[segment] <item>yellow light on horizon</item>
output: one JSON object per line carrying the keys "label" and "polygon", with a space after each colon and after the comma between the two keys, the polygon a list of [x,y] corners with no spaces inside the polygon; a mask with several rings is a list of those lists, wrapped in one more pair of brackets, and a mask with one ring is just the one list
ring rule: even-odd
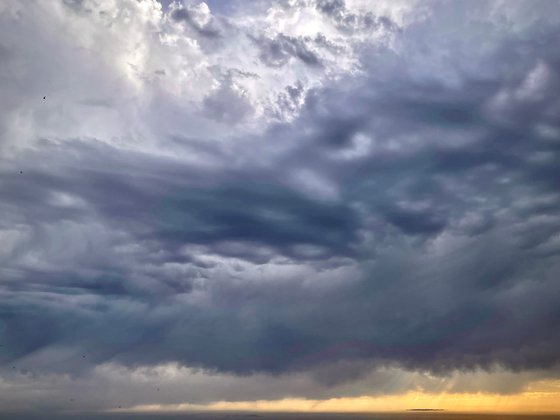
{"label": "yellow light on horizon", "polygon": [[160,405],[145,405],[133,407],[130,411],[140,412],[191,411],[251,411],[274,412],[398,412],[420,408],[439,409],[452,412],[491,413],[540,413],[545,414],[560,413],[560,395],[558,381],[540,381],[538,389],[516,394],[506,395],[483,393],[462,393],[458,394],[446,393],[437,394],[424,392],[411,392],[399,395],[369,396],[346,398],[335,398],[324,400],[312,400],[295,398],[276,400],[242,401],[235,402],[221,401],[206,405],[190,404]]}

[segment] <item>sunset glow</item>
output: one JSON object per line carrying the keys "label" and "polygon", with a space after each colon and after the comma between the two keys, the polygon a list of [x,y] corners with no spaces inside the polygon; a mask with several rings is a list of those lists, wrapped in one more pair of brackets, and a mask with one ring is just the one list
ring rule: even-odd
{"label": "sunset glow", "polygon": [[435,394],[420,392],[410,392],[403,395],[392,395],[376,397],[336,398],[325,400],[286,399],[269,401],[216,402],[206,405],[180,404],[172,405],[148,405],[133,407],[124,411],[142,412],[225,411],[305,412],[401,412],[421,408],[427,408],[454,412],[477,413],[525,413],[544,414],[560,412],[560,381],[542,381],[532,385],[528,391],[511,395],[505,395],[481,393],[471,394]]}

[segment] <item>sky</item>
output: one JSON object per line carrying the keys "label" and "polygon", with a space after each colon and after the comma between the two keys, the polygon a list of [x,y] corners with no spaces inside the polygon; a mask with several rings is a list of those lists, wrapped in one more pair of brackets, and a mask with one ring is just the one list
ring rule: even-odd
{"label": "sky", "polygon": [[430,407],[451,410],[560,412],[560,48],[560,2],[556,0],[182,0],[0,0],[0,411],[17,418],[18,413],[130,412],[228,409],[326,411],[383,411]]}

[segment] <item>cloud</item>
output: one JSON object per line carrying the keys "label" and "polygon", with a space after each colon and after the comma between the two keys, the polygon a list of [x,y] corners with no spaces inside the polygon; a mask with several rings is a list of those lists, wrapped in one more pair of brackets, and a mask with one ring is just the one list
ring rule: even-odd
{"label": "cloud", "polygon": [[216,27],[208,7],[205,3],[200,3],[196,6],[185,8],[176,8],[171,14],[172,19],[178,22],[184,22],[201,37],[213,39],[214,38],[219,38],[222,36],[220,32]]}
{"label": "cloud", "polygon": [[[177,369],[201,369],[208,382],[236,383],[213,395],[193,397],[192,402],[234,398],[282,398],[296,392],[308,398],[367,393],[372,383],[381,387],[394,368],[414,377],[414,383],[438,388],[426,375],[441,378],[499,368],[507,378],[517,371],[519,380],[487,380],[489,389],[512,393],[548,370],[556,373],[560,343],[554,329],[558,322],[560,228],[558,182],[560,57],[555,46],[558,16],[545,16],[550,3],[535,2],[541,21],[523,12],[527,2],[518,2],[514,13],[493,2],[478,7],[421,2],[414,20],[385,15],[400,26],[392,43],[354,39],[346,30],[362,34],[367,16],[386,16],[379,11],[335,1],[269,5],[265,10],[239,5],[215,24],[205,3],[162,7],[146,0],[104,10],[81,14],[84,2],[66,3],[45,15],[51,22],[88,23],[76,41],[42,27],[36,11],[13,5],[2,16],[14,33],[2,41],[0,82],[8,91],[1,123],[0,216],[0,327],[2,378],[31,387],[25,375],[55,376],[63,388],[70,382],[113,383],[98,372],[112,365],[134,378],[135,372],[170,365]],[[33,45],[41,40],[43,46],[61,46],[42,72]],[[290,27],[293,16],[316,23],[314,36]],[[139,30],[133,43],[120,38],[130,30],[116,17],[127,15]],[[340,67],[328,56],[331,43],[343,51]],[[258,25],[259,12],[273,18],[266,31]],[[257,385],[261,381],[277,383],[261,395]],[[383,392],[404,392],[408,387],[387,385]],[[103,406],[108,400],[92,396],[91,407]],[[475,389],[457,379],[456,392]],[[359,71],[350,70],[345,60],[359,60]],[[109,46],[115,57],[95,45],[97,41]],[[216,52],[198,43],[216,41]],[[34,22],[30,33],[21,32],[26,21]],[[12,84],[18,66],[27,70]],[[374,31],[388,29],[375,18]],[[15,34],[26,34],[18,50]]]}
{"label": "cloud", "polygon": [[291,57],[297,58],[307,65],[312,66],[320,66],[320,60],[317,56],[306,44],[305,40],[291,37],[282,34],[278,34],[274,39],[260,39],[255,41],[261,50],[260,59],[267,65],[273,67],[281,67],[287,64]]}
{"label": "cloud", "polygon": [[363,30],[369,31],[378,29],[385,30],[394,31],[398,30],[398,26],[387,16],[376,17],[371,11],[365,11],[361,13],[355,13],[347,9],[346,5],[344,0],[318,0],[315,5],[317,10],[331,18],[334,22],[336,27],[343,31],[352,32]]}

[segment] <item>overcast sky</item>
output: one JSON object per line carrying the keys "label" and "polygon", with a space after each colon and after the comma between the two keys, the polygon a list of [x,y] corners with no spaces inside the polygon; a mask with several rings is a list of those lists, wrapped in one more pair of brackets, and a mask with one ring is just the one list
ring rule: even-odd
{"label": "overcast sky", "polygon": [[214,0],[210,1],[103,0],[0,0],[0,407],[6,411],[59,411],[200,405],[221,402],[404,395],[408,392],[518,394],[535,384],[560,380],[560,2],[553,0]]}

